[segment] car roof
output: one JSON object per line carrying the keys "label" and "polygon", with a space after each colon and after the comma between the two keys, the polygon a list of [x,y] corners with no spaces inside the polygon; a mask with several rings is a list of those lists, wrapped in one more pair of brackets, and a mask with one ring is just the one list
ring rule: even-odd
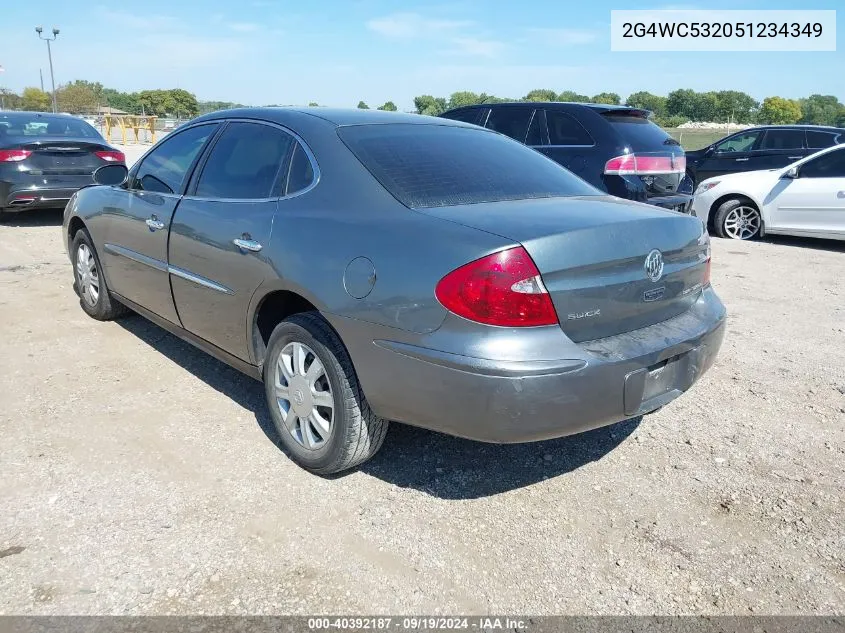
{"label": "car roof", "polygon": [[752,130],[779,129],[814,130],[821,131],[841,132],[845,131],[845,129],[833,126],[810,124],[771,124],[767,125],[759,125],[746,128],[739,131],[742,132]]}
{"label": "car roof", "polygon": [[0,117],[5,118],[23,118],[30,119],[34,117],[37,118],[81,118],[79,117],[65,113],[40,112],[34,111],[18,111],[2,110],[0,113]]}
{"label": "car roof", "polygon": [[577,102],[563,102],[555,101],[545,102],[523,101],[514,101],[510,102],[502,102],[471,104],[450,109],[449,111],[482,107],[500,107],[523,106],[550,108],[561,106],[580,106],[596,110],[603,111],[619,110],[620,111],[640,111],[643,109],[625,105],[619,105]]}
{"label": "car roof", "polygon": [[458,127],[476,127],[465,123],[417,114],[352,108],[304,107],[285,107],[238,108],[216,111],[199,117],[191,122],[232,118],[241,118],[265,120],[287,126],[306,125],[314,123],[314,119],[319,119],[336,126],[397,123],[410,124],[448,125]]}

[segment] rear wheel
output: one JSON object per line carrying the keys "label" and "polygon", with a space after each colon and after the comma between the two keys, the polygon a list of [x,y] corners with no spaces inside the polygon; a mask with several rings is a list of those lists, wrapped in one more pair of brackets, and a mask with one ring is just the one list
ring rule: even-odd
{"label": "rear wheel", "polygon": [[760,236],[762,222],[762,218],[758,209],[750,201],[743,199],[732,199],[723,203],[718,209],[714,219],[714,229],[719,237],[740,240],[751,240]]}
{"label": "rear wheel", "polygon": [[102,267],[90,236],[86,229],[80,229],[74,236],[71,247],[74,279],[74,288],[80,298],[80,304],[83,310],[90,316],[98,320],[110,320],[126,313],[128,309],[111,297],[106,281],[102,274]]}
{"label": "rear wheel", "polygon": [[389,423],[372,412],[361,390],[349,356],[341,341],[321,316],[314,311],[294,315],[277,325],[270,338],[264,370],[265,393],[271,416],[281,441],[291,458],[301,466],[315,473],[328,475],[355,467],[373,456],[382,446]]}

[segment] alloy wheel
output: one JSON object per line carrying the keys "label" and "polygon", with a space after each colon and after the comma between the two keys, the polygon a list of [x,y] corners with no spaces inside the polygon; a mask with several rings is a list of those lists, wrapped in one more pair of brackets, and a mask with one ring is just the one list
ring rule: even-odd
{"label": "alloy wheel", "polygon": [[724,221],[724,233],[733,239],[746,240],[751,239],[759,233],[761,222],[759,211],[753,207],[742,205],[730,210],[727,214]]}

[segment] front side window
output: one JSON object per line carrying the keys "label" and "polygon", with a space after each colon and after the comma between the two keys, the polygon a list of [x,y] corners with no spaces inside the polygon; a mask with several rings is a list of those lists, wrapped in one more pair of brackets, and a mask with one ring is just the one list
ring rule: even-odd
{"label": "front side window", "polygon": [[845,149],[838,149],[822,155],[805,163],[800,169],[800,176],[810,178],[845,178]]}
{"label": "front side window", "polygon": [[190,169],[206,142],[216,129],[216,124],[193,127],[168,137],[145,158],[137,171],[131,184],[131,189],[170,194],[179,193]]}
{"label": "front side window", "polygon": [[727,152],[744,152],[751,151],[760,133],[758,130],[753,132],[740,133],[716,145],[716,151],[720,153]]}
{"label": "front side window", "polygon": [[254,123],[233,122],[223,131],[213,148],[199,178],[195,196],[200,197],[227,199],[262,199],[271,197],[281,168],[286,162],[294,140],[291,135],[277,128]]}
{"label": "front side window", "polygon": [[520,142],[525,142],[526,137],[534,109],[530,107],[507,107],[492,108],[486,124],[487,128],[504,134]]}
{"label": "front side window", "polygon": [[760,146],[760,150],[785,150],[802,149],[804,141],[804,134],[803,130],[789,130],[785,129],[779,130],[767,130],[766,131]]}

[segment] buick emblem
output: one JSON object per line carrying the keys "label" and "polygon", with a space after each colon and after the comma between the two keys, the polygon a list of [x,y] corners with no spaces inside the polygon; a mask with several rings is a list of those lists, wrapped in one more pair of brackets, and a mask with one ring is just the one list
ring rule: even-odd
{"label": "buick emblem", "polygon": [[656,282],[660,280],[663,274],[664,264],[662,253],[658,249],[653,249],[647,256],[645,260],[644,267],[647,276],[652,282]]}
{"label": "buick emblem", "polygon": [[293,395],[295,404],[300,406],[304,403],[304,398],[303,394],[300,390],[296,390]]}

